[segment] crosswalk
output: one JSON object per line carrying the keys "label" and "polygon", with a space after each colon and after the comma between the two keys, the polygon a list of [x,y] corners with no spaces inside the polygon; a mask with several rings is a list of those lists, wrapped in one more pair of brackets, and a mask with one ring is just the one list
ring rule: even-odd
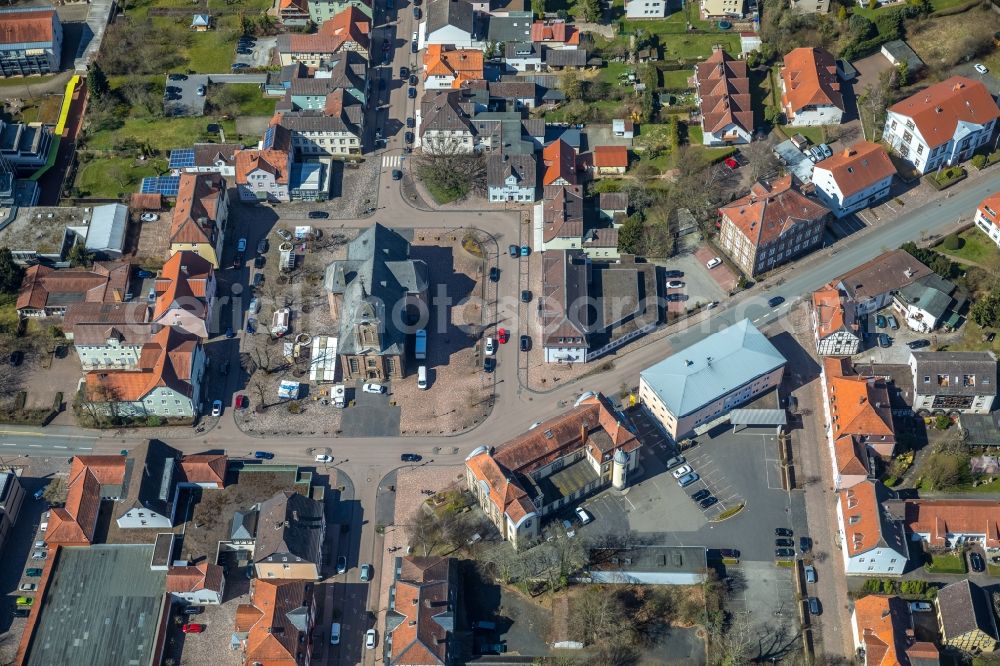
{"label": "crosswalk", "polygon": [[401,155],[384,155],[382,159],[382,168],[397,168],[401,165],[402,157]]}

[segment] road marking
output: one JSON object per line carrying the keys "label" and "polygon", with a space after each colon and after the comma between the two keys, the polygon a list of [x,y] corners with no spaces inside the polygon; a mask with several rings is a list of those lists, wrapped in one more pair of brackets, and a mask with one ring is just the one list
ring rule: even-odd
{"label": "road marking", "polygon": [[34,448],[40,448],[43,446],[39,444],[30,444],[27,446]]}
{"label": "road marking", "polygon": [[13,443],[12,443],[3,443],[4,446],[10,446],[12,447],[17,445]]}
{"label": "road marking", "polygon": [[65,449],[68,447],[64,446],[61,446],[53,445],[53,448],[58,449]]}
{"label": "road marking", "polygon": [[4,435],[15,436],[46,437],[51,438],[82,439],[92,440],[97,438],[94,436],[87,436],[63,434],[50,434],[39,432],[4,430],[0,430],[0,436],[6,436]]}
{"label": "road marking", "polygon": [[392,168],[399,167],[401,163],[401,155],[385,155],[382,160],[382,164],[383,168]]}

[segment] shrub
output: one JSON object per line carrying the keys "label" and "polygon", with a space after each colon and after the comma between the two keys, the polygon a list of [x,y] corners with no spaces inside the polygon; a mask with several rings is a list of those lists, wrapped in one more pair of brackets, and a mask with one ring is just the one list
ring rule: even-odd
{"label": "shrub", "polygon": [[289,402],[287,408],[289,413],[294,414],[299,414],[301,411],[301,405],[297,402]]}
{"label": "shrub", "polygon": [[960,237],[954,234],[950,234],[944,238],[942,245],[947,250],[955,251],[960,249],[964,243]]}
{"label": "shrub", "polygon": [[893,476],[889,476],[884,479],[883,484],[887,487],[893,487],[897,485],[900,481],[899,477]]}
{"label": "shrub", "polygon": [[972,165],[973,166],[978,169],[982,169],[986,167],[987,163],[987,159],[986,155],[982,154],[974,155],[971,161]]}
{"label": "shrub", "polygon": [[936,429],[941,430],[946,430],[950,427],[951,423],[951,419],[946,415],[941,414],[936,417],[934,423]]}
{"label": "shrub", "polygon": [[57,412],[61,410],[63,399],[63,392],[57,392],[54,397],[52,409]]}
{"label": "shrub", "polygon": [[146,420],[146,425],[149,427],[158,427],[162,425],[162,418],[156,415],[149,415]]}

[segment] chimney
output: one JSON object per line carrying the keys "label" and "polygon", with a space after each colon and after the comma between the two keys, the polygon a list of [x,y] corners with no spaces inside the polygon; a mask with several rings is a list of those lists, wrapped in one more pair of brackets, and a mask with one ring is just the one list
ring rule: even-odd
{"label": "chimney", "polygon": [[580,422],[580,432],[581,444],[585,444],[587,440],[587,426],[585,422]]}
{"label": "chimney", "polygon": [[188,274],[188,269],[187,265],[183,265],[183,263],[180,268],[183,274]]}

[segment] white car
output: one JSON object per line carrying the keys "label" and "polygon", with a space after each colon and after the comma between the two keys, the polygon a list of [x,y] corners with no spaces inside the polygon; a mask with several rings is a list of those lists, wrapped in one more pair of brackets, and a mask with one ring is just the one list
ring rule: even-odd
{"label": "white car", "polygon": [[279,228],[275,229],[275,233],[284,241],[292,241],[292,234],[288,230]]}
{"label": "white car", "polygon": [[331,626],[331,637],[330,641],[331,645],[336,645],[340,643],[341,633],[341,627],[340,623],[333,622]]}
{"label": "white car", "polygon": [[212,404],[212,409],[211,416],[216,417],[221,416],[222,410],[222,400],[215,400]]}
{"label": "white car", "polygon": [[684,287],[684,282],[676,280],[671,280],[666,283],[666,287],[672,289],[679,289]]}
{"label": "white car", "polygon": [[37,584],[33,583],[22,583],[19,588],[19,591],[26,592],[33,592],[37,590]]}
{"label": "white car", "polygon": [[376,646],[376,633],[375,629],[369,629],[365,635],[365,645],[367,649],[374,649]]}
{"label": "white car", "polygon": [[143,222],[154,222],[159,219],[159,215],[154,213],[147,212],[140,215],[140,220]]}
{"label": "white car", "polygon": [[486,355],[490,356],[494,354],[496,350],[496,343],[494,338],[488,337],[485,343],[485,351]]}
{"label": "white car", "polygon": [[576,507],[575,512],[580,521],[581,525],[587,525],[592,519],[585,509],[581,507]]}
{"label": "white car", "polygon": [[692,472],[692,468],[688,465],[683,465],[671,471],[672,476],[676,479],[678,479]]}
{"label": "white car", "polygon": [[928,602],[913,602],[909,603],[910,612],[929,612],[933,610],[933,606]]}
{"label": "white car", "polygon": [[257,297],[253,297],[250,302],[248,310],[252,314],[258,314],[260,307],[259,301]]}
{"label": "white car", "polygon": [[333,456],[325,454],[317,454],[315,457],[315,462],[324,463],[329,463],[333,461]]}
{"label": "white car", "polygon": [[529,430],[536,428],[540,425],[541,425],[542,421],[535,421],[530,425]]}
{"label": "white car", "polygon": [[706,265],[708,269],[712,269],[722,264],[722,261],[720,257],[715,257],[707,262]]}
{"label": "white car", "polygon": [[987,74],[989,70],[988,69],[987,67],[980,63],[975,63],[974,68],[978,73],[983,74]]}
{"label": "white car", "polygon": [[371,394],[382,394],[385,392],[385,388],[383,385],[375,383],[365,383],[362,388],[363,392]]}

